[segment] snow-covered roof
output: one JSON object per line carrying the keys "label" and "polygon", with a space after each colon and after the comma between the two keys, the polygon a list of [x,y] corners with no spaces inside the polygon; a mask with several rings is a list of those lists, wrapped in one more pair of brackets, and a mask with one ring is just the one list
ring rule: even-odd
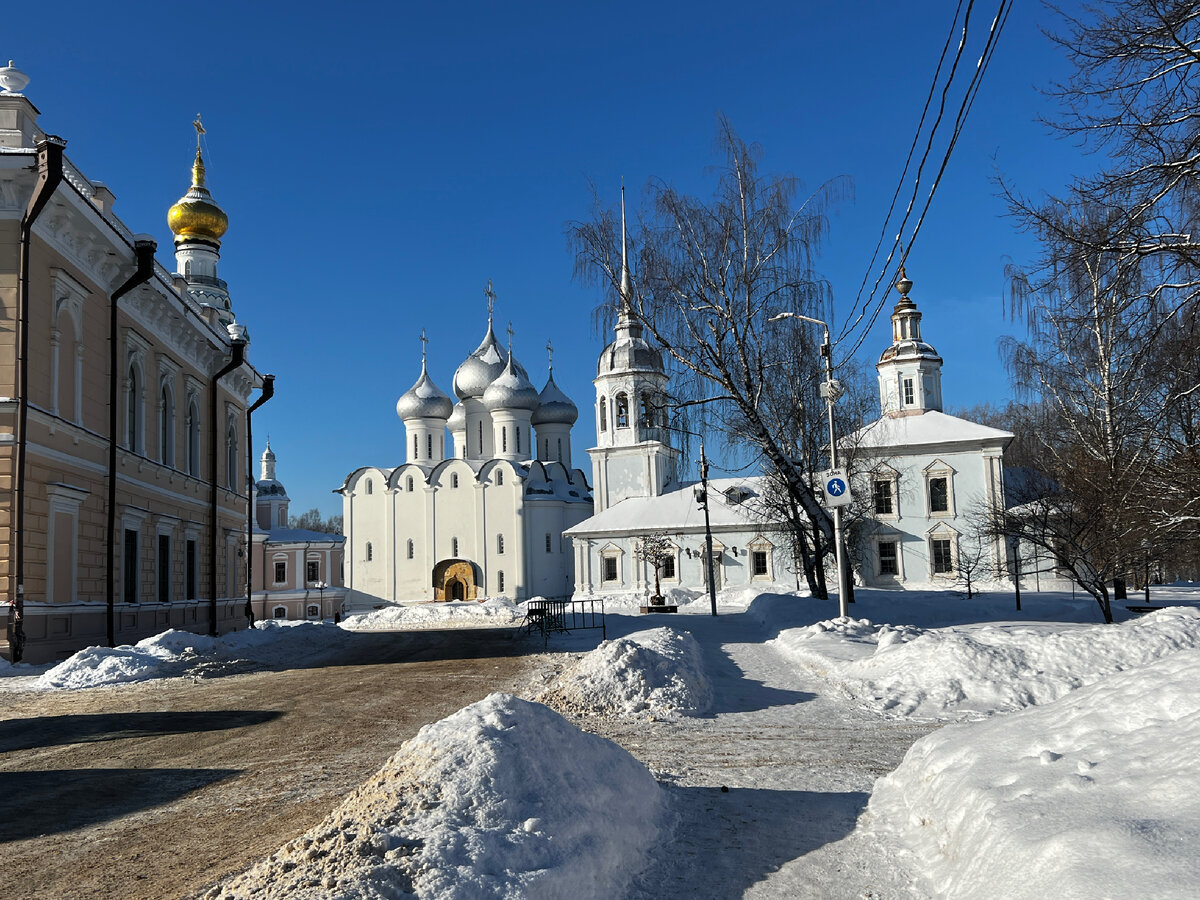
{"label": "snow-covered roof", "polygon": [[269,533],[268,543],[344,543],[346,538],[342,535],[295,528],[272,528]]}
{"label": "snow-covered roof", "polygon": [[[652,531],[683,532],[704,530],[704,513],[697,503],[694,495],[695,481],[657,497],[643,498],[628,498],[564,531],[567,536],[640,533]],[[713,530],[754,527],[763,524],[755,515],[755,500],[761,493],[765,479],[753,478],[709,479],[710,515]],[[732,502],[725,493],[733,488],[743,488],[751,494],[744,503]]]}
{"label": "snow-covered roof", "polygon": [[1013,437],[1012,433],[976,423],[938,411],[927,411],[919,415],[885,417],[867,425],[844,440],[845,444],[864,448],[883,447],[889,448],[964,443],[996,443],[1007,444]]}

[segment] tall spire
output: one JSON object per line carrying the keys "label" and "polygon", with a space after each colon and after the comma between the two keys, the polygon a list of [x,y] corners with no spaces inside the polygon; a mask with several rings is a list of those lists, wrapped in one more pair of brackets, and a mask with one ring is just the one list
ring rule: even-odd
{"label": "tall spire", "polygon": [[625,187],[622,178],[621,193],[621,251],[622,255],[621,268],[620,290],[622,305],[621,316],[627,318],[632,308],[632,289],[628,263],[625,200]]}

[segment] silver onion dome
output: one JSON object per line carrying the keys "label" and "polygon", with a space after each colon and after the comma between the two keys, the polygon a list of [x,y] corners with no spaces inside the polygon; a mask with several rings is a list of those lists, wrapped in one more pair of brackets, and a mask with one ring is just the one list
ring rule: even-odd
{"label": "silver onion dome", "polygon": [[539,396],[539,404],[531,419],[531,424],[536,426],[555,424],[572,425],[578,420],[578,410],[576,406],[570,399],[556,384],[551,373],[547,382]]}
{"label": "silver onion dome", "polygon": [[539,395],[522,368],[518,365],[510,354],[506,365],[498,377],[488,386],[483,395],[482,402],[489,411],[504,409],[512,409],[535,410],[539,403]]}
{"label": "silver onion dome", "polygon": [[421,374],[416,384],[400,397],[396,405],[396,412],[401,420],[405,420],[421,418],[448,419],[452,413],[453,405],[451,399],[436,386],[428,374],[425,362],[423,361]]}
{"label": "silver onion dome", "polygon": [[640,329],[627,329],[624,334],[619,331],[616,339],[603,349],[598,361],[597,376],[616,372],[647,371],[662,373],[664,369],[661,353],[650,345],[640,334]]}
{"label": "silver onion dome", "polygon": [[466,428],[466,413],[465,408],[461,402],[454,405],[453,410],[447,422],[447,426],[451,432],[462,431]]}
{"label": "silver onion dome", "polygon": [[[471,398],[480,399],[488,387],[506,368],[506,355],[496,337],[490,319],[487,332],[478,348],[458,367],[453,380],[453,390],[460,400]],[[528,379],[527,373],[522,366],[514,361],[515,370]]]}

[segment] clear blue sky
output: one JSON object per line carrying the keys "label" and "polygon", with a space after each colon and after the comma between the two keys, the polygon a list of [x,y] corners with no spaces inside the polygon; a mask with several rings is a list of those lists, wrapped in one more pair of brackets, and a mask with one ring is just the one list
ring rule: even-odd
{"label": "clear blue sky", "polygon": [[[330,493],[359,464],[396,465],[404,456],[395,400],[418,378],[421,328],[428,330],[431,376],[449,394],[454,369],[483,337],[486,283],[496,284],[498,332],[512,320],[517,354],[540,389],[546,377],[544,344],[554,342],[556,379],[583,410],[574,441],[575,463],[589,472],[593,364],[608,336],[592,332],[589,316],[600,296],[574,282],[563,226],[588,214],[592,182],[617,203],[622,175],[634,193],[652,176],[705,195],[718,111],[726,113],[743,138],[764,145],[763,172],[798,174],[811,188],[838,174],[852,177],[857,198],[836,209],[820,270],[833,281],[839,316],[863,277],[956,4],[950,0],[916,2],[590,3],[126,3],[109,9],[70,0],[53,6],[9,5],[0,51],[33,79],[25,92],[41,110],[41,126],[68,139],[67,155],[90,177],[105,181],[117,196],[116,210],[133,231],[155,234],[163,264],[174,269],[165,211],[187,188],[197,111],[206,121],[209,187],[231,218],[220,261],[239,319],[250,328],[252,363],[277,377],[277,396],[255,415],[256,459],[269,432],[295,511],[340,512],[340,498]],[[1003,317],[1003,263],[1030,257],[1030,240],[1016,232],[992,181],[997,169],[1028,191],[1053,190],[1091,162],[1035,120],[1056,108],[1039,90],[1066,73],[1066,63],[1038,30],[1050,21],[1039,3],[1018,3],[908,266],[929,339],[945,357],[944,392],[950,406],[1005,400],[1011,391],[996,352],[997,337],[1013,328]],[[862,350],[872,360],[888,340],[885,315]]]}

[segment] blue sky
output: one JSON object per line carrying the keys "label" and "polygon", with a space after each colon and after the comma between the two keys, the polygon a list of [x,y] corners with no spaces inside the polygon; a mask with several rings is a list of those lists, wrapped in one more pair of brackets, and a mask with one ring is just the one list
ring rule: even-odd
{"label": "blue sky", "polygon": [[[635,202],[650,177],[706,195],[718,112],[726,114],[743,138],[763,144],[762,172],[796,174],[811,188],[839,175],[852,178],[856,197],[835,209],[820,269],[833,283],[837,316],[848,308],[865,271],[957,3],[947,2],[559,3],[126,3],[120,16],[72,0],[55,5],[55,22],[33,3],[6,10],[2,55],[32,77],[25,94],[41,109],[41,126],[68,139],[67,155],[90,177],[109,184],[124,222],[159,239],[161,262],[174,269],[165,210],[187,189],[197,111],[207,124],[208,184],[231,218],[220,261],[239,319],[250,328],[252,363],[277,377],[277,394],[254,418],[258,443],[269,433],[294,510],[341,511],[333,491],[356,466],[403,462],[403,432],[393,405],[419,376],[421,328],[428,331],[431,376],[449,394],[454,369],[481,339],[486,325],[485,284],[495,282],[498,332],[512,321],[516,353],[540,389],[545,380],[545,343],[555,343],[555,379],[584,411],[574,435],[574,462],[589,472],[594,362],[606,339],[589,325],[598,291],[574,283],[564,224],[588,215],[592,183],[616,204],[623,175]],[[1003,317],[1004,263],[1028,259],[1034,248],[1006,216],[993,180],[997,171],[1026,191],[1052,190],[1094,163],[1036,121],[1057,107],[1039,91],[1067,73],[1065,60],[1038,31],[1053,22],[1039,3],[1017,4],[908,266],[929,339],[945,357],[944,392],[950,406],[1005,401],[1011,391],[996,352],[997,338],[1015,328]],[[889,339],[884,315],[861,352],[872,360]]]}

